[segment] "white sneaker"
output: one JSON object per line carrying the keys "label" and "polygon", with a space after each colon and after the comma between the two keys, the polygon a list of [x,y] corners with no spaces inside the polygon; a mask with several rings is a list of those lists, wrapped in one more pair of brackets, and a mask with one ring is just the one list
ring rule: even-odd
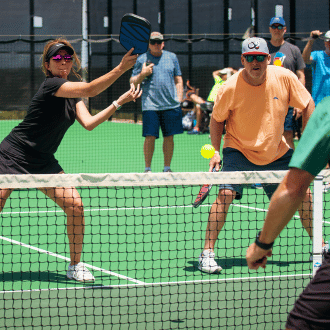
{"label": "white sneaker", "polygon": [[69,279],[73,279],[80,282],[94,282],[95,280],[94,276],[91,273],[85,266],[84,264],[80,262],[80,263],[71,266],[70,264],[68,267],[67,276]]}
{"label": "white sneaker", "polygon": [[216,273],[214,274],[221,272],[222,268],[222,267],[217,264],[214,258],[215,258],[215,253],[210,250],[205,250],[200,254],[199,259],[199,264],[198,269],[202,271],[202,272],[211,273]]}

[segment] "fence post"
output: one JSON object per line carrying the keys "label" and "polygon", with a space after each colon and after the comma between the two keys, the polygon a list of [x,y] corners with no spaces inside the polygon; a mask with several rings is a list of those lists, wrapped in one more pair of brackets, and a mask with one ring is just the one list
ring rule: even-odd
{"label": "fence post", "polygon": [[322,234],[323,228],[323,176],[319,175],[315,177],[314,181],[313,204],[313,277],[317,271],[322,263],[322,244],[323,232]]}

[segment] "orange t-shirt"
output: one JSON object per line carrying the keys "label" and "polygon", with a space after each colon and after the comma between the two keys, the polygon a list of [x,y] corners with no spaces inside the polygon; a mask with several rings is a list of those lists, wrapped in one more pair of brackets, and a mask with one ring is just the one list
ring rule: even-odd
{"label": "orange t-shirt", "polygon": [[249,84],[243,79],[242,72],[233,76],[219,89],[213,110],[212,116],[218,122],[224,122],[226,119],[226,133],[224,139],[224,148],[229,147],[234,148],[243,153],[248,160],[257,165],[265,165],[270,163],[283,156],[290,149],[283,136],[285,119],[289,106],[305,109],[312,97],[309,93],[297,78],[297,76],[289,70],[281,67],[271,66],[267,67],[266,79],[264,83],[258,86],[253,86]]}

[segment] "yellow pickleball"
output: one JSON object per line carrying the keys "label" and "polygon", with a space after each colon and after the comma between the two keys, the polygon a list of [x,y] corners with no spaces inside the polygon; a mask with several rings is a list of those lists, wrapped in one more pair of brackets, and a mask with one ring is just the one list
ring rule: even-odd
{"label": "yellow pickleball", "polygon": [[212,158],[215,152],[215,150],[213,146],[209,144],[204,145],[201,149],[201,154],[204,158],[208,159]]}

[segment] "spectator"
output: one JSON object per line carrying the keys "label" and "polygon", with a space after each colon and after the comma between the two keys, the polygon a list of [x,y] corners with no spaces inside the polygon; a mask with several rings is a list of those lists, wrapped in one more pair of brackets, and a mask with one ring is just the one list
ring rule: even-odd
{"label": "spectator", "polygon": [[[274,17],[270,20],[269,29],[272,38],[268,43],[269,51],[271,55],[271,64],[284,67],[290,70],[296,74],[300,82],[305,86],[305,76],[304,71],[305,65],[300,51],[298,47],[284,40],[284,34],[287,32],[285,20],[281,17]],[[299,131],[300,128],[298,120],[301,115],[301,110],[296,108],[289,107],[284,126],[284,136],[291,149],[294,149],[294,130]]]}
{"label": "spectator", "polygon": [[145,172],[151,172],[151,164],[155,146],[155,140],[159,138],[159,128],[161,128],[164,139],[163,143],[164,163],[164,172],[171,172],[170,166],[174,150],[174,135],[183,133],[182,120],[182,111],[180,105],[183,95],[183,83],[181,71],[177,57],[174,53],[164,50],[164,38],[162,34],[158,32],[152,32],[150,39],[148,52],[139,56],[133,70],[130,82],[136,86],[140,83],[143,91],[142,97],[143,133],[145,140],[144,144]]}
{"label": "spectator", "polygon": [[[292,72],[283,68],[269,65],[271,58],[266,41],[261,38],[250,38],[243,41],[241,59],[244,69],[234,76],[219,90],[213,110],[210,126],[212,144],[216,151],[210,162],[210,172],[214,168],[219,171],[220,157],[220,150],[224,121],[226,121],[226,133],[224,137],[223,156],[223,172],[234,171],[287,170],[293,151],[287,144],[283,136],[285,116],[289,105],[303,109],[303,125],[307,121],[314,109],[314,103],[309,93]],[[219,186],[219,193],[211,208],[206,231],[204,249],[199,258],[199,269],[204,272],[211,273],[219,273],[222,269],[215,260],[214,245],[224,224],[229,207],[234,199],[241,199],[243,191],[243,185],[229,184]],[[312,233],[311,223],[312,219],[310,191],[304,195],[304,202],[299,209],[300,218],[304,228],[311,237]],[[277,188],[276,184],[264,185],[263,187],[269,199]]]}
{"label": "spectator", "polygon": [[[321,37],[322,33],[318,30],[313,30],[310,34],[311,39],[307,43],[303,51],[302,57],[306,64],[312,68],[312,96],[316,105],[325,97],[330,95],[330,31],[325,33],[324,37]],[[324,40],[325,50],[312,51],[312,47],[315,40],[320,37]]]}

